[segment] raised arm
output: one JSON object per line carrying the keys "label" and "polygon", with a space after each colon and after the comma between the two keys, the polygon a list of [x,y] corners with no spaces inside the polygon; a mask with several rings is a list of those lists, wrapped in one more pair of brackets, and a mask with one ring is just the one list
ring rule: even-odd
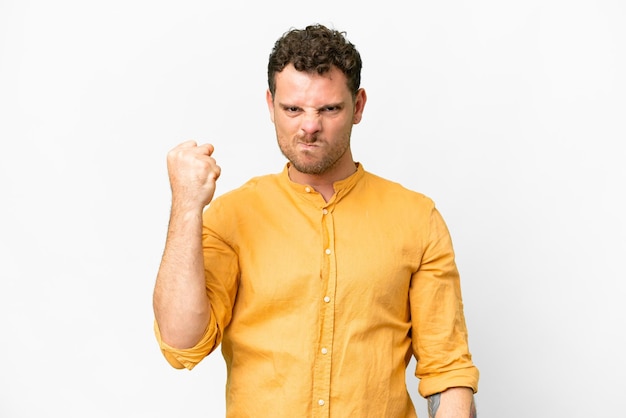
{"label": "raised arm", "polygon": [[202,215],[204,207],[212,200],[215,191],[216,181],[220,174],[220,168],[212,156],[214,148],[211,144],[198,145],[193,141],[187,141],[176,146],[167,154],[167,165],[172,194],[172,204],[165,248],[156,281],[153,297],[153,305],[155,316],[163,341],[174,348],[188,348],[194,346],[202,336],[210,319],[210,306],[206,290],[202,249]]}

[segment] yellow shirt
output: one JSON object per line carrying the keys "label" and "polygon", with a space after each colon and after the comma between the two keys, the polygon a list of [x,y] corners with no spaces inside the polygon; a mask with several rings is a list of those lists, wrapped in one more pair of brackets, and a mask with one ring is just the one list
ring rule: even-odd
{"label": "yellow shirt", "polygon": [[162,352],[173,367],[191,369],[220,344],[227,367],[226,404],[228,417],[266,417],[405,418],[417,416],[405,384],[405,371],[411,355],[416,355],[420,395],[425,396],[459,385],[477,390],[478,372],[469,354],[460,285],[451,240],[445,223],[429,198],[369,173],[359,164],[355,174],[335,184],[335,194],[328,203],[311,187],[290,182],[286,168],[279,174],[254,178],[240,188],[215,199],[204,212],[203,241],[207,291],[211,301],[212,318],[204,337],[194,348],[179,350],[163,344],[157,326],[155,330]]}

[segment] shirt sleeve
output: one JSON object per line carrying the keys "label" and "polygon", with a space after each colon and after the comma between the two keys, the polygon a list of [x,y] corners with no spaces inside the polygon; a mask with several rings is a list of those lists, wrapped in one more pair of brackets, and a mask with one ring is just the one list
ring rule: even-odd
{"label": "shirt sleeve", "polygon": [[162,340],[158,324],[154,321],[154,329],[158,344],[166,360],[175,368],[180,369],[185,368],[190,370],[194,367],[205,357],[215,350],[221,343],[224,329],[228,326],[232,317],[232,312],[237,293],[239,273],[237,253],[224,239],[218,230],[218,226],[224,226],[228,219],[221,216],[222,212],[218,199],[208,207],[203,216],[203,234],[202,238],[206,288],[210,303],[211,314],[208,326],[203,335],[193,348],[181,349],[171,347]]}
{"label": "shirt sleeve", "polygon": [[179,349],[169,346],[162,340],[158,324],[154,320],[154,330],[156,338],[162,353],[170,365],[177,369],[185,368],[189,370],[193,369],[201,360],[214,350],[215,344],[217,340],[217,329],[214,316],[212,314],[208,327],[200,341],[193,347],[186,349]]}
{"label": "shirt sleeve", "polygon": [[425,226],[422,259],[419,269],[413,274],[410,290],[410,296],[412,327],[412,344],[417,363],[415,374],[420,380],[419,393],[424,397],[441,392],[451,387],[468,387],[477,392],[479,373],[472,360],[468,345],[468,337],[463,308],[459,274],[456,266],[452,242],[446,224],[437,209],[433,205],[428,222]]}

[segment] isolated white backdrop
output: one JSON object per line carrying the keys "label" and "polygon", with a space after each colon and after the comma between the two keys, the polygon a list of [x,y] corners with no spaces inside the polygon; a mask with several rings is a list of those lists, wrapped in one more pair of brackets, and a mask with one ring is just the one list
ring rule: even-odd
{"label": "isolated white backdrop", "polygon": [[[191,372],[171,370],[158,351],[152,332],[151,294],[165,236],[170,201],[164,155],[174,145],[186,139],[213,142],[222,171],[218,194],[232,189],[254,175],[282,170],[284,162],[277,148],[264,101],[267,56],[276,38],[289,28],[319,22],[344,30],[364,56],[363,83],[369,96],[363,122],[354,129],[353,154],[366,168],[434,198],[450,227],[457,252],[473,356],[482,373],[477,401],[481,417],[624,417],[625,368],[623,359],[626,324],[624,259],[626,254],[624,141],[626,137],[626,5],[618,0],[566,0],[416,2],[319,1],[310,3],[238,1],[218,2],[0,0],[0,369],[0,417],[113,417],[224,416],[224,365],[218,352]],[[409,370],[408,384],[423,418],[427,414]]]}

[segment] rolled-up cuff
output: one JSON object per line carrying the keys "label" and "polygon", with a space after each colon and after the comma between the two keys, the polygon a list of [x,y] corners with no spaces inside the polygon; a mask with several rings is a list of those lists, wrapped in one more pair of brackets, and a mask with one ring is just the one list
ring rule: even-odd
{"label": "rolled-up cuff", "polygon": [[170,346],[163,341],[160,332],[157,321],[154,321],[154,330],[156,338],[162,353],[170,365],[177,369],[185,368],[189,370],[193,369],[197,364],[215,349],[218,338],[218,329],[212,316],[203,336],[194,347],[183,349],[178,349]]}
{"label": "rolled-up cuff", "polygon": [[439,374],[424,377],[420,380],[419,387],[419,392],[422,397],[427,397],[433,394],[442,392],[449,388],[456,387],[467,387],[472,389],[475,394],[478,390],[479,370],[473,366],[465,368],[447,371]]}

